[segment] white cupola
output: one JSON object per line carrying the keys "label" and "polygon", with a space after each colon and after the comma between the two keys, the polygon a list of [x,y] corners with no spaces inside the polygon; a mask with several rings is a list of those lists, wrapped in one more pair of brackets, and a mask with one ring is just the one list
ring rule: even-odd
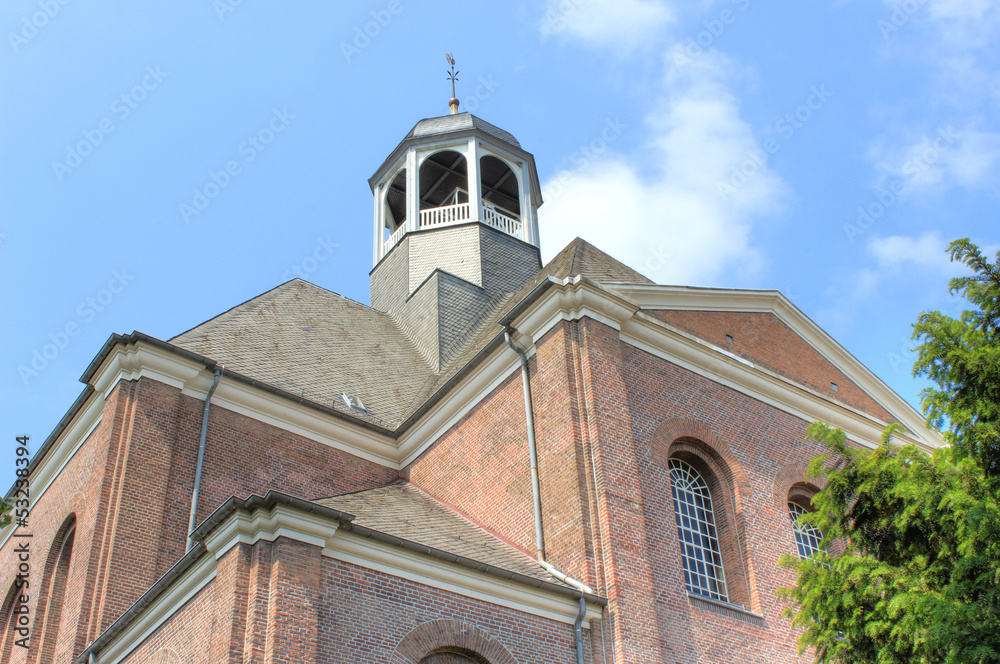
{"label": "white cupola", "polygon": [[371,273],[371,306],[392,316],[411,333],[424,354],[435,368],[445,365],[476,326],[505,295],[519,291],[541,268],[538,234],[537,208],[543,202],[533,156],[509,133],[466,112],[453,114],[419,121],[369,180],[374,199],[373,269]]}
{"label": "white cupola", "polygon": [[511,134],[469,113],[461,113],[419,121],[369,181],[375,200],[373,261],[376,265],[395,248],[406,234],[461,224],[482,223],[529,244],[538,247],[537,208],[541,203],[541,194],[533,156],[523,150]]}

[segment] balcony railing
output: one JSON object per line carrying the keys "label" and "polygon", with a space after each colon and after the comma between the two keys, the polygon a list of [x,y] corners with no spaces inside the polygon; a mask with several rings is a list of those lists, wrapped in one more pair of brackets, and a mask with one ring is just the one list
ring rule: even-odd
{"label": "balcony railing", "polygon": [[470,220],[470,204],[468,202],[422,210],[420,212],[420,228],[426,228],[462,222]]}
{"label": "balcony railing", "polygon": [[[419,214],[419,229],[441,227],[470,221],[472,214],[470,203],[461,203],[435,208],[421,210]],[[484,201],[482,222],[507,234],[522,240],[522,222],[506,211],[496,207]],[[406,226],[405,222],[384,241],[382,255],[386,254],[402,239],[406,231]]]}
{"label": "balcony railing", "polygon": [[485,223],[507,234],[523,240],[521,233],[522,225],[521,221],[505,214],[495,207],[484,202],[483,210]]}
{"label": "balcony railing", "polygon": [[398,243],[405,233],[406,226],[404,221],[390,236],[387,240],[384,241],[383,254],[384,256],[393,247]]}

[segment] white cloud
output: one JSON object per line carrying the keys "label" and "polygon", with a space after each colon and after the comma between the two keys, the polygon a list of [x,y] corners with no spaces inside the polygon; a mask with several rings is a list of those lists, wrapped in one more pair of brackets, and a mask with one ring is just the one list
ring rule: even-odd
{"label": "white cloud", "polygon": [[[613,153],[614,121],[596,131],[594,140],[574,155],[574,166],[555,175],[544,187],[545,205],[540,209],[541,247],[551,255],[579,235],[660,283],[712,284],[729,272],[750,278],[762,264],[761,252],[750,243],[753,221],[778,210],[786,190],[784,182],[767,167],[765,156],[747,123],[740,118],[737,101],[726,82],[726,75],[735,69],[732,62],[717,52],[708,51],[696,60],[670,72],[664,81],[663,103],[646,118],[645,127],[618,127],[619,132],[642,131],[650,135],[645,147],[635,154]],[[744,177],[734,181],[733,174],[743,164]],[[730,185],[730,191],[722,192],[720,185]]]}
{"label": "white cloud", "polygon": [[620,52],[628,51],[641,43],[646,42],[660,34],[665,26],[673,20],[674,12],[667,2],[660,0],[549,0],[541,24],[542,35],[561,35],[578,39],[589,45],[608,47],[613,47]]}
{"label": "white cloud", "polygon": [[[919,92],[922,98],[910,102],[910,107],[920,113],[920,119],[909,123],[910,128],[890,133],[881,139],[882,146],[870,153],[881,175],[899,178],[912,191],[940,193],[954,187],[972,189],[991,185],[1000,159],[1000,126],[996,121],[1000,92],[995,83],[1000,73],[1000,1],[989,0],[884,0],[885,14],[878,24],[885,39],[886,55],[918,68],[917,73],[927,77],[927,86]],[[961,140],[935,155],[935,136],[914,136],[914,128],[933,115],[944,126],[950,124],[959,128]],[[900,118],[894,126],[905,126],[905,119]]]}
{"label": "white cloud", "polygon": [[897,272],[902,268],[911,266],[935,273],[953,275],[961,273],[963,269],[960,264],[951,263],[949,256],[946,252],[948,244],[938,232],[926,232],[918,237],[911,237],[899,235],[872,239],[867,246],[867,252],[875,261],[881,272]]}
{"label": "white cloud", "polygon": [[871,150],[870,155],[881,175],[881,186],[888,189],[892,184],[885,181],[892,178],[904,193],[939,193],[951,187],[970,189],[995,186],[998,167],[1000,163],[1000,133],[967,128],[958,130],[947,125],[936,131],[908,141],[900,140],[901,146],[887,147],[883,144]]}
{"label": "white cloud", "polygon": [[951,262],[947,249],[949,242],[937,231],[928,231],[917,237],[899,235],[871,239],[866,248],[866,253],[875,264],[857,271],[854,275],[854,283],[853,294],[855,298],[864,298],[876,292],[881,284],[887,279],[905,277],[912,280],[915,272],[923,277],[930,277],[936,284],[942,280],[968,273],[968,269],[963,264]]}

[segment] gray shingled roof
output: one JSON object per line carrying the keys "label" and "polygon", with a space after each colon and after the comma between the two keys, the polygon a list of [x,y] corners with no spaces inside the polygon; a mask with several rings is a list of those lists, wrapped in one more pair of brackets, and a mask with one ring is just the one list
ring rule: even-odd
{"label": "gray shingled roof", "polygon": [[317,504],[355,515],[353,523],[387,534],[544,581],[560,584],[558,580],[546,572],[532,558],[451,510],[410,484],[398,484],[370,490],[312,501]]}
{"label": "gray shingled roof", "polygon": [[[560,279],[581,275],[598,282],[653,283],[648,279],[579,238],[562,250],[522,289],[499,302],[492,312],[485,312],[478,328],[463,349],[436,373],[401,328],[388,315],[297,278],[232,309],[170,340],[172,344],[222,363],[230,370],[393,431],[399,427],[480,352],[502,330],[499,323],[505,313],[547,277]],[[341,396],[344,391],[362,398],[369,412],[364,415],[347,407]]]}
{"label": "gray shingled roof", "polygon": [[[411,403],[434,373],[416,348],[388,315],[299,279],[295,279],[234,308],[170,340],[175,345],[225,364],[227,369],[390,429],[397,427]],[[361,397],[370,414],[365,415],[347,407],[342,398],[343,391]]]}
{"label": "gray shingled roof", "polygon": [[419,121],[407,135],[407,139],[450,133],[474,129],[478,129],[498,139],[520,148],[520,144],[514,136],[508,132],[467,112],[454,115],[449,115],[426,119]]}

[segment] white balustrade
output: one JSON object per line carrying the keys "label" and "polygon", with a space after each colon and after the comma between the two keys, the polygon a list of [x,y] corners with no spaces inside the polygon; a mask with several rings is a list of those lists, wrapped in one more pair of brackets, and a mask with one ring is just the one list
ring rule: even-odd
{"label": "white balustrade", "polygon": [[460,203],[457,204],[422,210],[420,212],[420,228],[439,226],[470,220],[470,207],[469,203]]}
{"label": "white balustrade", "polygon": [[[471,207],[468,202],[435,208],[420,210],[420,229],[437,227],[470,221],[471,217]],[[483,222],[490,226],[516,238],[522,239],[522,222],[490,204],[483,202]],[[383,255],[387,254],[401,239],[405,233],[406,227],[405,222],[383,243]]]}
{"label": "white balustrade", "polygon": [[484,204],[483,210],[484,214],[484,222],[489,225],[509,235],[522,239],[521,232],[522,224],[520,220],[510,217],[494,207]]}
{"label": "white balustrade", "polygon": [[405,220],[390,236],[384,243],[383,255],[389,252],[390,249],[396,245],[405,233]]}

